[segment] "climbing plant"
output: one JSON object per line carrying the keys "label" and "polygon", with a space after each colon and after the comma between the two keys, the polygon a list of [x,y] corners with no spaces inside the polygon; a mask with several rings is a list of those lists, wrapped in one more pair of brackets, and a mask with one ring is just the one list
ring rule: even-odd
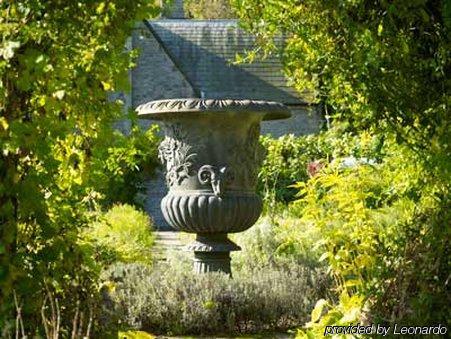
{"label": "climbing plant", "polygon": [[[90,268],[83,267],[83,251],[77,243],[79,229],[87,223],[90,213],[100,200],[100,194],[91,176],[99,175],[99,159],[94,159],[93,150],[99,137],[105,133],[105,129],[122,111],[121,102],[107,102],[107,91],[127,90],[127,71],[132,64],[136,52],[125,52],[124,45],[136,20],[157,15],[158,9],[153,1],[144,0],[130,1],[120,0],[110,1],[12,0],[0,2],[0,220],[0,328],[5,329],[13,307],[13,292],[26,293],[31,297],[21,314],[38,309],[41,298],[33,294],[44,288],[61,293],[65,286],[79,287],[86,296],[89,292],[78,277]],[[16,308],[20,306],[19,299]]]}
{"label": "climbing plant", "polygon": [[[432,0],[400,1],[376,1],[360,0],[340,1],[290,0],[286,1],[232,0],[243,27],[257,35],[258,49],[267,53],[280,53],[283,59],[285,70],[291,84],[301,91],[307,90],[313,93],[317,103],[323,104],[327,115],[333,118],[347,121],[353,129],[364,129],[375,127],[379,131],[396,131],[398,140],[420,149],[436,152],[449,151],[449,100],[450,43],[451,7],[448,1]],[[285,36],[285,44],[278,49],[273,38],[279,35]]]}

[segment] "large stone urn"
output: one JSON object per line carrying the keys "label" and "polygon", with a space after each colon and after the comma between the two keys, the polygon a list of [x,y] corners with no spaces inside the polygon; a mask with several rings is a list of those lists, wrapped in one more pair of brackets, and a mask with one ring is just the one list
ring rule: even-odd
{"label": "large stone urn", "polygon": [[169,191],[161,202],[161,209],[166,220],[175,229],[196,234],[196,241],[188,247],[194,254],[194,268],[196,272],[222,271],[230,275],[230,251],[241,250],[238,246],[228,239],[227,233],[241,232],[251,227],[258,219],[262,210],[262,199],[255,193],[258,171],[265,154],[258,141],[261,121],[287,118],[292,115],[287,107],[276,102],[237,100],[172,99],[153,101],[136,108],[140,118],[152,119],[161,121],[165,137],[159,148],[159,158],[166,166],[166,181]]}

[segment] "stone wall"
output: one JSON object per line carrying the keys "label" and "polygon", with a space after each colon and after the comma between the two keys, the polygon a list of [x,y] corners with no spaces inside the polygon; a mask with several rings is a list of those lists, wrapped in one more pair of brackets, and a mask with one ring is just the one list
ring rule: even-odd
{"label": "stone wall", "polygon": [[292,117],[288,119],[268,121],[263,121],[261,127],[261,134],[265,135],[268,134],[275,138],[288,134],[293,134],[297,136],[315,133],[319,130],[323,122],[323,120],[316,110],[316,106],[289,106],[292,113]]}
{"label": "stone wall", "polygon": [[168,18],[177,19],[181,19],[185,18],[184,7],[184,1],[182,0],[172,0],[170,13],[168,16]]}

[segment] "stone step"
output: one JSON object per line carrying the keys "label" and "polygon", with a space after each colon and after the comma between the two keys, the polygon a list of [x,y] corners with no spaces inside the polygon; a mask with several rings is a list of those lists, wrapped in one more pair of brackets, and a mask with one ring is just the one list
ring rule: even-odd
{"label": "stone step", "polygon": [[183,250],[184,245],[180,241],[178,232],[164,231],[155,231],[154,233],[156,236],[154,245],[152,251],[154,258],[159,261],[166,261],[166,254],[168,250],[174,251],[179,251]]}

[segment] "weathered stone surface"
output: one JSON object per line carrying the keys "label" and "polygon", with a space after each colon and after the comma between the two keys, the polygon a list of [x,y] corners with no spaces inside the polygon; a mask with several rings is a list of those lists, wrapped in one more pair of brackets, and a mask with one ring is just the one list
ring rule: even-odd
{"label": "weathered stone surface", "polygon": [[292,134],[297,136],[311,134],[319,130],[324,121],[323,119],[317,111],[317,106],[289,106],[292,114],[290,118],[283,120],[279,120],[263,121],[261,125],[261,134],[266,135],[268,134],[275,138],[288,134]]}
{"label": "weathered stone surface", "polygon": [[261,120],[269,120],[284,119],[290,117],[292,113],[288,113],[286,106],[281,103],[268,101],[256,100],[212,99],[191,98],[185,99],[155,100],[141,105],[136,109],[140,117],[156,120],[163,120],[165,114],[169,113],[172,117],[177,116],[185,115],[185,113],[196,112],[202,113],[203,112],[209,113],[214,112],[231,112],[235,113],[240,112],[259,112],[263,113]]}
{"label": "weathered stone surface", "polygon": [[170,193],[164,197],[160,204],[165,218],[173,228],[186,232],[211,234],[219,232],[230,233],[244,231],[253,225],[258,219],[262,210],[262,202],[260,197],[253,193],[248,194],[238,193],[229,193],[221,197],[206,192],[201,194],[183,193],[174,194]]}
{"label": "weathered stone surface", "polygon": [[168,18],[175,19],[181,19],[185,18],[184,7],[184,1],[182,0],[172,0],[172,2],[170,2],[171,8],[170,7],[170,12],[168,16]]}
{"label": "weathered stone surface", "polygon": [[265,119],[280,119],[291,115],[288,109],[280,103],[245,100],[214,100],[192,99],[173,99],[156,101],[139,106],[137,110],[140,117],[159,120],[163,120],[163,129],[165,137],[159,148],[160,159],[166,166],[166,181],[171,192],[177,192],[181,190],[208,190],[217,196],[222,196],[225,187],[232,192],[242,191],[253,192],[256,184],[258,169],[262,161],[264,152],[258,141],[260,129],[260,122]]}
{"label": "weathered stone surface", "polygon": [[198,235],[195,243],[191,246],[195,254],[195,270],[199,273],[214,271],[222,271],[230,274],[230,262],[229,251],[238,249],[227,237],[227,233],[244,231],[256,222],[262,210],[261,198],[255,194],[257,175],[264,154],[258,141],[261,121],[265,119],[278,119],[289,118],[291,114],[287,107],[279,103],[247,100],[226,100],[175,99],[156,101],[141,105],[137,109],[139,116],[148,119],[162,120],[165,137],[159,147],[160,160],[166,165],[166,182],[170,192],[162,199],[161,206],[165,219],[173,228]]}
{"label": "weathered stone surface", "polygon": [[165,220],[161,210],[160,205],[161,201],[168,191],[167,187],[165,183],[165,175],[162,170],[158,170],[154,178],[145,182],[145,197],[144,207],[146,211],[151,217],[153,222],[154,228],[160,231],[169,231],[173,230],[169,224]]}

